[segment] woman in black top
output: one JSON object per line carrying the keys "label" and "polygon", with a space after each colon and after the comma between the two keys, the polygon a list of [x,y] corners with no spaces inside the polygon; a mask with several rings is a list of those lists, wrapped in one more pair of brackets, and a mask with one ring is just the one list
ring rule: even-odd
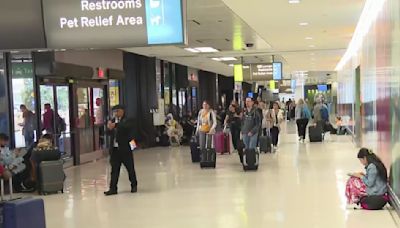
{"label": "woman in black top", "polygon": [[224,125],[228,127],[229,126],[232,138],[232,141],[234,149],[237,153],[239,143],[240,141],[241,123],[241,119],[242,115],[239,108],[234,104],[231,104],[225,118]]}

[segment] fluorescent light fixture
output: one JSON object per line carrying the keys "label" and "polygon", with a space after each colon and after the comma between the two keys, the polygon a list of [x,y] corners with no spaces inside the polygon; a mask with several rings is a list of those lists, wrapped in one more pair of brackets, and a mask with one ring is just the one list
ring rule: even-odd
{"label": "fluorescent light fixture", "polygon": [[220,60],[223,61],[237,61],[237,58],[233,57],[221,57]]}
{"label": "fluorescent light fixture", "polygon": [[230,64],[227,66],[231,67],[234,67],[234,64]]}
{"label": "fluorescent light fixture", "polygon": [[302,22],[298,24],[301,26],[308,26],[310,24],[307,22]]}
{"label": "fluorescent light fixture", "polygon": [[386,0],[367,0],[364,7],[357,25],[356,29],[347,49],[345,53],[334,70],[338,71],[342,70],[345,65],[352,59],[352,57],[356,55],[362,45],[364,38],[370,30],[371,26],[378,16],[383,7]]}
{"label": "fluorescent light fixture", "polygon": [[198,48],[193,48],[196,50],[202,53],[209,53],[220,52],[216,49],[211,47],[196,47]]}
{"label": "fluorescent light fixture", "polygon": [[313,37],[307,37],[304,39],[309,40],[313,40]]}
{"label": "fluorescent light fixture", "polygon": [[185,48],[185,50],[191,52],[196,53],[198,53],[201,52],[193,48]]}
{"label": "fluorescent light fixture", "polygon": [[288,0],[289,4],[296,4],[300,3],[300,0],[289,0],[289,2]]}
{"label": "fluorescent light fixture", "polygon": [[317,46],[313,45],[309,45],[310,48],[315,48]]}
{"label": "fluorescent light fixture", "polygon": [[221,57],[219,58],[212,58],[212,60],[219,61],[237,61],[237,58],[231,57]]}

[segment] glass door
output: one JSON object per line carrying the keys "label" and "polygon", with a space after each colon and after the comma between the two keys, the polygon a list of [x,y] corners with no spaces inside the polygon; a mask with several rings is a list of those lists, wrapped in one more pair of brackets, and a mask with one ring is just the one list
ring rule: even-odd
{"label": "glass door", "polygon": [[61,153],[64,160],[73,162],[72,140],[71,140],[73,132],[72,132],[70,115],[71,111],[70,108],[71,106],[69,97],[70,95],[70,90],[68,85],[40,85],[40,94],[41,116],[41,134],[51,134],[53,137],[55,145],[58,147]]}

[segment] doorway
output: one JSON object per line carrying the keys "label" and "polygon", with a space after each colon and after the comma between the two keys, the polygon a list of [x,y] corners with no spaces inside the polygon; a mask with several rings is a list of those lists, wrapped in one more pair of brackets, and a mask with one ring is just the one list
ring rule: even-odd
{"label": "doorway", "polygon": [[73,133],[71,125],[71,119],[70,86],[67,84],[40,84],[39,91],[40,109],[41,119],[40,124],[41,134],[51,134],[55,144],[59,149],[64,160],[67,164],[67,166],[72,166],[74,158],[73,143],[73,139],[72,137]]}

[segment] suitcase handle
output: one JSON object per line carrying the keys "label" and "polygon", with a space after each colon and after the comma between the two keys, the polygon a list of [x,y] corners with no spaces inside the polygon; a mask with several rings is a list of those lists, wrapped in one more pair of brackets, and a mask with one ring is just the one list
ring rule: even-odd
{"label": "suitcase handle", "polygon": [[[0,183],[1,194],[0,198],[1,196],[1,201],[4,201],[5,196],[4,187],[4,180],[5,179],[1,178]],[[9,183],[10,199],[8,200],[12,200],[13,198],[13,186],[12,177],[10,177],[9,182]]]}
{"label": "suitcase handle", "polygon": [[[210,134],[206,134],[206,144],[205,148],[208,149],[214,149],[215,148],[214,141],[214,135]],[[208,137],[211,136],[211,148],[208,148]]]}

